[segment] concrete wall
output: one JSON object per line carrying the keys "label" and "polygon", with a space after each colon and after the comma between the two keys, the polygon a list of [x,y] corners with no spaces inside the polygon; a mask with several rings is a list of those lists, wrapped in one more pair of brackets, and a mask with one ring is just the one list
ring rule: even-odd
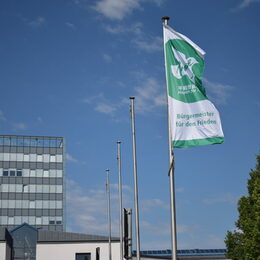
{"label": "concrete wall", "polygon": [[1,241],[0,242],[0,260],[6,260],[6,243]]}
{"label": "concrete wall", "polygon": [[9,246],[7,245],[6,241],[0,241],[0,260],[11,260],[11,250]]}
{"label": "concrete wall", "polygon": [[[99,247],[100,249],[100,260],[108,260],[108,243],[98,243],[100,242],[92,243],[88,243],[84,242],[80,243],[74,243],[67,242],[63,243],[41,243],[37,244],[36,253],[36,260],[55,260],[59,259],[66,260],[75,260],[76,253],[91,253],[91,260],[96,260],[96,248]],[[120,242],[112,243],[112,260],[120,260],[120,244]]]}

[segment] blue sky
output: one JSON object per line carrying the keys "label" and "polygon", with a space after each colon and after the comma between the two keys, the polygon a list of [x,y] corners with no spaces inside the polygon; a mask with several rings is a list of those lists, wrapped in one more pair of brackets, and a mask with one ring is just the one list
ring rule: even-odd
{"label": "blue sky", "polygon": [[141,245],[141,249],[170,249],[170,234],[167,127],[165,96],[165,79],[161,17],[167,15],[171,17],[170,26],[188,37],[206,51],[204,81],[208,95],[220,111],[225,138],[225,144],[176,150],[176,189],[178,248],[223,248],[226,231],[235,228],[234,223],[237,219],[237,199],[247,193],[246,182],[250,169],[255,167],[255,157],[259,151],[259,118],[260,108],[258,76],[259,72],[260,42],[259,29],[260,0],[220,0],[216,1],[196,0],[64,0],[56,1],[34,0],[2,0],[0,4],[0,88],[0,134],[62,136],[66,137],[67,177],[67,230],[71,231],[98,234],[107,234],[107,225],[105,184],[105,169],[109,168],[111,173],[112,207],[112,227],[114,235],[118,235],[118,207],[117,182],[116,141],[122,140],[122,169],[124,189],[123,207],[133,207],[133,179],[129,96],[136,96],[136,123]]}

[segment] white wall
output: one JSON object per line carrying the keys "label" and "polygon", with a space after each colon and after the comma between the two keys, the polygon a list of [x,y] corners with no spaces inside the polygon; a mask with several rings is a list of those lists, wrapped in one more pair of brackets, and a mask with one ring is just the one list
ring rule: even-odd
{"label": "white wall", "polygon": [[0,242],[0,260],[6,260],[6,242]]}
{"label": "white wall", "polygon": [[[91,260],[96,260],[96,248],[99,247],[100,249],[100,260],[108,260],[108,243],[69,243],[65,243],[41,243],[37,244],[36,253],[36,260],[55,260],[59,259],[66,260],[75,260],[76,253],[91,253]],[[120,243],[118,242],[112,244],[112,260],[120,260]]]}

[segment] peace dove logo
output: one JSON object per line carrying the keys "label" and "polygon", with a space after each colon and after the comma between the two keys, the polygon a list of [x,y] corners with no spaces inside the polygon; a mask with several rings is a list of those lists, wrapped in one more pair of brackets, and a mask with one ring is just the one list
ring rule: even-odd
{"label": "peace dove logo", "polygon": [[172,51],[173,51],[175,57],[179,64],[177,65],[171,65],[171,71],[174,77],[178,78],[176,79],[181,79],[182,77],[186,75],[194,84],[195,82],[195,78],[194,74],[192,70],[193,65],[198,63],[198,62],[195,58],[191,57],[186,58],[185,54],[179,51],[172,47]]}

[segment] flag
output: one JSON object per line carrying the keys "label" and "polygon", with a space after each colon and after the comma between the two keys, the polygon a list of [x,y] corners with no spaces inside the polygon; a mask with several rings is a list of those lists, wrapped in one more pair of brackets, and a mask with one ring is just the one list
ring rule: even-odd
{"label": "flag", "polygon": [[224,138],[219,113],[213,104],[208,98],[202,82],[202,76],[204,68],[204,58],[205,52],[198,46],[185,36],[175,31],[167,25],[164,25],[164,44],[168,102],[168,113],[169,119],[170,135],[173,147],[180,148],[212,144],[219,144],[224,142]]}

